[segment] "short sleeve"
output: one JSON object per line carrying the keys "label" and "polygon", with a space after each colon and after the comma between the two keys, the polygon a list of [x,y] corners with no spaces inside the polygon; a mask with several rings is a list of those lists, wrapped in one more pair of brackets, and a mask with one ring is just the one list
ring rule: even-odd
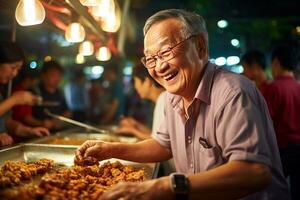
{"label": "short sleeve", "polygon": [[238,160],[263,163],[271,167],[270,154],[267,143],[267,135],[268,128],[266,124],[266,117],[259,102],[260,102],[259,95],[250,95],[242,91],[232,96],[229,100],[219,112],[216,123],[216,133],[218,142],[222,149],[222,155],[227,161]]}
{"label": "short sleeve", "polygon": [[166,113],[167,105],[165,104],[163,111],[163,115],[159,126],[158,126],[157,130],[153,130],[152,134],[152,138],[154,139],[163,146],[171,150],[171,145],[170,136],[168,132],[167,122],[168,118],[167,119]]}

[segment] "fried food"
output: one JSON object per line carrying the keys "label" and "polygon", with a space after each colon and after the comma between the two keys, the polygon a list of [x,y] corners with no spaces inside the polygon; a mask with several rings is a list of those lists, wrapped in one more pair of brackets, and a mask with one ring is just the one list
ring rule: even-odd
{"label": "fried food", "polygon": [[99,164],[98,160],[96,158],[89,156],[87,157],[85,157],[81,159],[78,159],[74,161],[76,165],[83,166],[88,166],[95,165]]}
{"label": "fried food", "polygon": [[[80,166],[76,165],[69,168],[56,171],[54,170],[49,170],[53,165],[53,161],[45,159],[33,163],[27,164],[23,162],[16,162],[8,161],[1,169],[0,173],[1,181],[3,179],[2,187],[9,187],[9,191],[1,195],[1,189],[0,192],[0,196],[6,199],[23,199],[34,200],[39,199],[50,200],[57,199],[61,200],[74,199],[84,199],[91,200],[98,199],[105,191],[110,189],[113,186],[121,181],[139,182],[145,180],[145,171],[142,169],[136,169],[131,166],[126,166],[117,161],[113,163],[107,162],[100,166],[98,162],[94,165],[88,166]],[[31,183],[22,184],[22,180],[27,180],[33,174],[43,173],[46,172],[42,177],[40,182],[38,185]],[[10,186],[16,185],[17,182],[20,186],[16,187],[11,187]],[[11,184],[6,184],[8,182]]]}
{"label": "fried food", "polygon": [[53,166],[54,162],[54,161],[47,159],[41,159],[39,161],[27,164],[27,163],[20,161],[19,162],[7,161],[5,163],[1,168],[0,173],[0,188],[11,186],[19,185],[22,181],[31,179],[38,174],[43,174],[47,171]]}

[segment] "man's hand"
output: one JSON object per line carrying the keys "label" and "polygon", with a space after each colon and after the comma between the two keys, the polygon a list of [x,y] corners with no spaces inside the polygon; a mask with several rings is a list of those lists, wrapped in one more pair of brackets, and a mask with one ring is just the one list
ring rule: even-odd
{"label": "man's hand", "polygon": [[130,117],[122,117],[120,121],[120,126],[123,127],[129,127],[127,126],[133,127],[137,126],[138,123],[134,118]]}
{"label": "man's hand", "polygon": [[5,133],[1,133],[0,136],[0,146],[2,146],[9,145],[13,143],[13,140],[11,136]]}
{"label": "man's hand", "polygon": [[38,104],[40,100],[40,97],[32,94],[31,92],[25,91],[20,91],[13,93],[11,97],[14,103],[14,105],[24,105],[22,104],[33,105]]}
{"label": "man's hand", "polygon": [[75,155],[75,161],[74,159],[75,164],[80,163],[81,163],[88,157],[96,158],[99,161],[111,158],[112,143],[106,143],[101,141],[95,140],[88,140],[82,144],[76,152]]}
{"label": "man's hand", "polygon": [[168,177],[163,177],[163,178],[141,182],[134,182],[136,183],[128,182],[127,183],[123,182],[118,184],[110,190],[106,192],[101,196],[99,200],[121,200],[119,199],[128,200],[147,200],[162,199],[167,200],[172,199],[172,194]]}
{"label": "man's hand", "polygon": [[63,125],[62,121],[61,121],[57,119],[46,119],[44,120],[43,121],[43,127],[44,127],[50,130],[57,130],[61,129]]}
{"label": "man's hand", "polygon": [[29,128],[28,130],[28,134],[31,135],[41,137],[50,135],[50,134],[49,130],[43,127],[38,127],[34,128]]}

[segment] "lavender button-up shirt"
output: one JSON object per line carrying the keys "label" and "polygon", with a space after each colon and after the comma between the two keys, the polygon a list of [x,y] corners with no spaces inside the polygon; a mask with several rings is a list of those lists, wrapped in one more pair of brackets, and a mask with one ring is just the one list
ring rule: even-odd
{"label": "lavender button-up shirt", "polygon": [[206,171],[235,160],[263,163],[270,167],[272,174],[272,183],[264,190],[248,196],[242,199],[268,200],[279,199],[284,200],[289,198],[286,180],[284,179],[277,145],[274,131],[268,110],[265,102],[262,96],[251,82],[247,78],[220,68],[210,63],[208,63],[195,95],[193,102],[189,108],[186,116],[184,110],[182,97],[180,96],[168,93],[165,108],[165,118],[157,132],[153,133],[153,138],[166,148],[171,149],[177,171],[190,174]]}

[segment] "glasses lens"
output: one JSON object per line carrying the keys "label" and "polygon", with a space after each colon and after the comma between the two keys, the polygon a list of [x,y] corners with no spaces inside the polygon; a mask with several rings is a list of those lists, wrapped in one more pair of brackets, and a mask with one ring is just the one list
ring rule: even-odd
{"label": "glasses lens", "polygon": [[173,54],[171,49],[166,49],[168,50],[164,50],[160,51],[159,55],[162,61],[168,61],[172,59],[173,58]]}
{"label": "glasses lens", "polygon": [[156,62],[156,60],[154,58],[150,57],[143,57],[145,58],[144,61],[145,64],[144,64],[147,68],[151,68],[155,66]]}

